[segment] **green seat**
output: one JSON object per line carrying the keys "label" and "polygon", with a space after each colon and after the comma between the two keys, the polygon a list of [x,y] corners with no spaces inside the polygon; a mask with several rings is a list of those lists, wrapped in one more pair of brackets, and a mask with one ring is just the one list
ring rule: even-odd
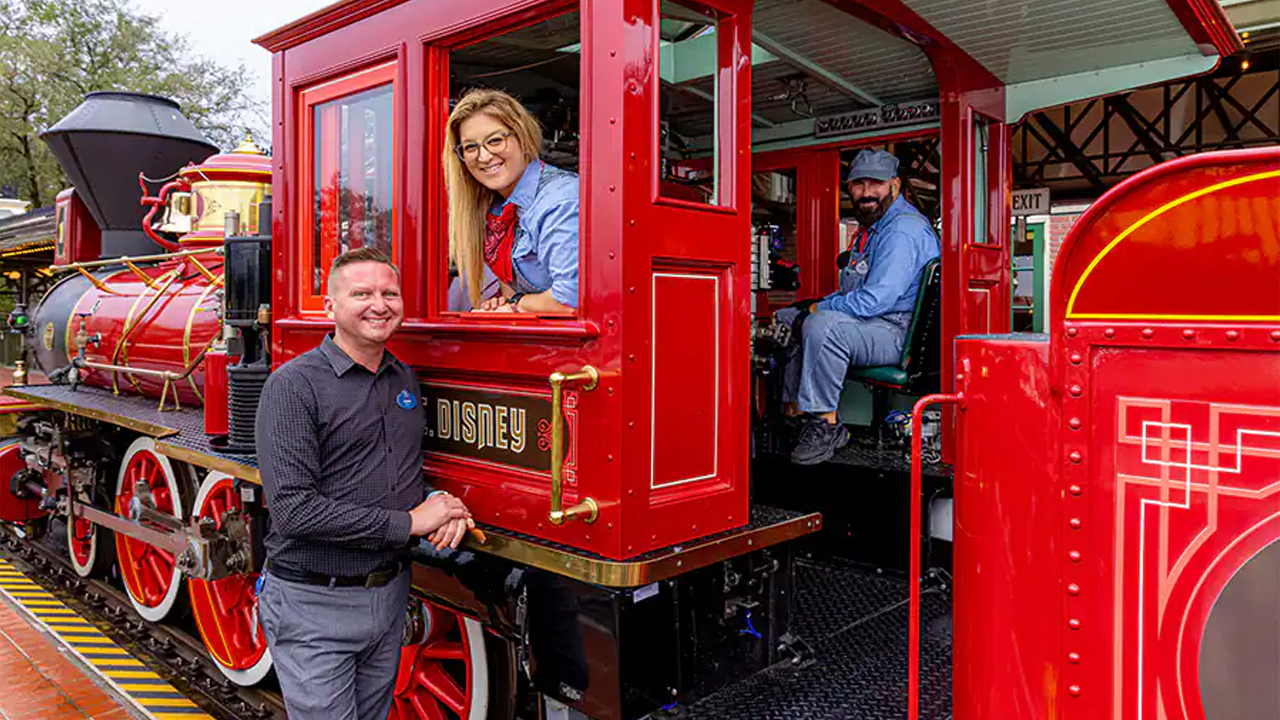
{"label": "green seat", "polygon": [[851,367],[847,373],[847,379],[911,394],[926,394],[938,391],[940,371],[940,346],[941,272],[940,258],[929,261],[922,270],[920,288],[906,337],[900,362],[896,365],[867,367]]}
{"label": "green seat", "polygon": [[895,366],[879,366],[875,367],[851,368],[847,377],[852,380],[880,385],[905,386],[909,380],[906,369]]}

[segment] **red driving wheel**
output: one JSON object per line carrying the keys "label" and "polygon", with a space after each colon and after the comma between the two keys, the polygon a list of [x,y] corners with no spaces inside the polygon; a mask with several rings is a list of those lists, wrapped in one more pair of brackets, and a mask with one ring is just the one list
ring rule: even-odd
{"label": "red driving wheel", "polygon": [[[187,580],[192,609],[199,631],[211,657],[225,676],[237,685],[248,686],[261,681],[271,669],[272,662],[265,637],[256,621],[254,609],[256,596],[255,589],[258,573],[229,576],[212,581],[195,578]],[[210,517],[218,529],[222,530],[225,513],[243,507],[235,485],[235,478],[220,472],[210,472],[202,484],[194,502],[192,514],[198,518]]]}
{"label": "red driving wheel", "polygon": [[[134,607],[143,618],[156,623],[163,620],[176,604],[181,586],[180,575],[173,554],[117,532],[115,540],[121,575]],[[173,468],[168,459],[155,452],[153,440],[144,437],[136,440],[130,447],[122,463],[116,492],[115,513],[127,517],[137,482],[145,482],[157,510],[181,519],[183,515],[181,494]]]}
{"label": "red driving wheel", "polygon": [[437,605],[424,601],[424,613],[428,629],[424,641],[403,648],[389,720],[484,720],[488,711],[488,667],[483,630],[479,622]]}

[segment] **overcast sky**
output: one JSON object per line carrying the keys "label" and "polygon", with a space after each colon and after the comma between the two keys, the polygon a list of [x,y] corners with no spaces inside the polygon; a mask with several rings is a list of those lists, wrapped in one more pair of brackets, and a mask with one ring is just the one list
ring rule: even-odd
{"label": "overcast sky", "polygon": [[[250,92],[270,107],[270,53],[250,42],[253,38],[331,4],[333,0],[216,0],[212,4],[199,6],[188,3],[175,3],[170,0],[131,0],[133,5],[148,14],[160,17],[163,30],[186,36],[194,52],[233,67],[243,63],[255,80]],[[271,138],[259,138],[260,143],[269,144]]]}

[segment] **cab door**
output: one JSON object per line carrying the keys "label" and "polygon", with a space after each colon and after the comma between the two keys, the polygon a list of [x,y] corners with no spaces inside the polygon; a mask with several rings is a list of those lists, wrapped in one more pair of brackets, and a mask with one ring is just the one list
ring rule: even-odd
{"label": "cab door", "polygon": [[636,547],[666,544],[743,524],[747,520],[750,288],[750,2],[743,0],[662,0],[628,3],[640,16],[654,18],[646,55],[653,60],[626,98],[626,185],[624,198],[623,375],[626,383],[624,453],[629,469],[623,488],[636,509],[625,518],[624,545]]}

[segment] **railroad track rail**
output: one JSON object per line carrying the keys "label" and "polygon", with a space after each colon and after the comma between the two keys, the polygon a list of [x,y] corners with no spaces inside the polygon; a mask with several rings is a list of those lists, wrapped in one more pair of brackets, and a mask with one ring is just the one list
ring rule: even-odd
{"label": "railroad track rail", "polygon": [[[72,569],[63,547],[54,549],[40,542],[22,538],[8,528],[0,525],[0,555],[87,619],[211,715],[222,720],[287,720],[283,699],[275,689],[238,686],[226,679],[210,659],[202,641],[179,627],[146,621],[135,612],[125,592],[103,580],[79,578]],[[51,530],[45,537],[61,538],[64,534]]]}

